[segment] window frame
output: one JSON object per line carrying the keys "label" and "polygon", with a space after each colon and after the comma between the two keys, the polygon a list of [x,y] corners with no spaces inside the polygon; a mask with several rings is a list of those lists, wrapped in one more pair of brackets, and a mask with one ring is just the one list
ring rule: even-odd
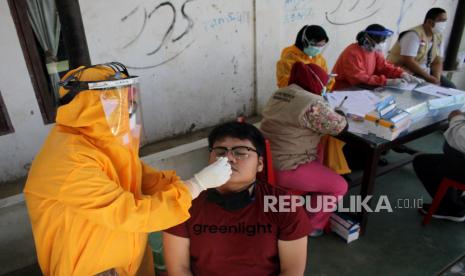
{"label": "window frame", "polygon": [[[47,124],[54,123],[55,119],[57,106],[50,86],[47,73],[42,59],[40,55],[39,47],[27,13],[27,5],[26,0],[7,0],[10,10],[17,32],[18,37],[34,91],[44,123]],[[75,68],[82,65],[86,66],[90,66],[91,62],[86,38],[80,9],[79,2],[75,0],[61,0],[56,2],[56,8],[61,24],[63,43],[68,55],[69,68]]]}
{"label": "window frame", "polygon": [[43,64],[33,30],[27,15],[27,4],[25,0],[8,0],[8,3],[10,10],[16,29],[18,37],[29,74],[34,91],[44,123],[46,124],[55,123],[56,106],[50,90],[47,78],[47,73],[44,69]]}
{"label": "window frame", "polygon": [[14,133],[14,128],[12,124],[8,113],[7,108],[5,104],[0,90],[0,136],[12,133]]}

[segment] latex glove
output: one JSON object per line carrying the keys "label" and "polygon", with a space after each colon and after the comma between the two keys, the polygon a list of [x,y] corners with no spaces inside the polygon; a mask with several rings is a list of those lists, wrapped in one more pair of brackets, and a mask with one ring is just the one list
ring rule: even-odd
{"label": "latex glove", "polygon": [[416,77],[412,75],[405,72],[401,74],[401,78],[409,83],[415,83],[420,84],[426,81],[423,81],[425,80]]}
{"label": "latex glove", "polygon": [[418,77],[415,77],[416,81],[418,84],[422,84],[426,82],[427,81],[423,79]]}
{"label": "latex glove", "polygon": [[406,86],[407,84],[408,86],[408,82],[401,78],[396,78],[394,79],[387,79],[386,82],[386,86],[397,87],[401,88]]}
{"label": "latex glove", "polygon": [[206,167],[196,174],[190,179],[185,182],[190,191],[193,198],[197,197],[200,192],[209,188],[213,188],[222,185],[228,181],[232,173],[231,166],[228,161],[228,158],[224,157],[220,157],[218,160]]}

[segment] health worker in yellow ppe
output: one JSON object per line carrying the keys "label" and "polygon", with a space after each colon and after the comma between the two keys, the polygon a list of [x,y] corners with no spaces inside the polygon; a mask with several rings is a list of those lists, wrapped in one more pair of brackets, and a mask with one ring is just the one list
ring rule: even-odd
{"label": "health worker in yellow ppe", "polygon": [[192,199],[205,189],[219,186],[227,182],[231,174],[230,164],[223,158],[205,168],[189,180],[183,181],[172,171],[158,171],[143,163],[139,158],[138,154],[141,125],[138,121],[141,113],[139,98],[138,77],[130,76],[124,65],[113,62],[89,67],[80,67],[67,73],[60,83],[60,106],[57,111],[56,122],[30,169],[24,193],[31,222],[39,264],[44,275],[136,275],[146,250],[148,233],[169,228],[187,220]]}
{"label": "health worker in yellow ppe", "polygon": [[[287,47],[282,50],[280,59],[277,63],[276,67],[277,87],[282,88],[288,86],[290,75],[293,66],[297,61],[306,64],[312,63],[322,67],[327,74],[328,72],[327,64],[325,59],[322,55],[322,52],[329,41],[329,39],[324,29],[317,25],[305,25],[298,33],[295,42],[295,44]],[[327,86],[330,87],[331,83]]]}
{"label": "health worker in yellow ppe", "polygon": [[[298,33],[294,44],[282,50],[280,59],[277,63],[276,68],[277,86],[280,88],[287,87],[290,77],[292,68],[296,62],[301,62],[305,64],[315,64],[322,68],[327,73],[329,73],[326,61],[322,54],[323,51],[329,41],[329,39],[325,31],[321,26],[315,25],[305,25]],[[342,148],[344,147],[345,143],[335,137],[329,136],[322,136],[320,144],[324,154],[323,163],[334,171],[339,174],[347,174],[351,172],[346,161]],[[321,95],[324,97],[327,91],[331,90],[335,82],[334,75],[330,74],[330,77],[324,85]]]}

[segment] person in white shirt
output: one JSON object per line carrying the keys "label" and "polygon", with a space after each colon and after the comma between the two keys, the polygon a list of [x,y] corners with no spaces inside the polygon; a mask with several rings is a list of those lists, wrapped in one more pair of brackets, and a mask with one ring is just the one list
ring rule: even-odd
{"label": "person in white shirt", "polygon": [[455,84],[442,75],[444,51],[444,43],[442,35],[446,27],[447,15],[446,11],[441,8],[431,8],[426,15],[423,24],[408,30],[400,33],[399,38],[391,50],[388,56],[388,60],[392,63],[402,67],[406,70],[423,79],[428,82],[446,87],[455,88]]}

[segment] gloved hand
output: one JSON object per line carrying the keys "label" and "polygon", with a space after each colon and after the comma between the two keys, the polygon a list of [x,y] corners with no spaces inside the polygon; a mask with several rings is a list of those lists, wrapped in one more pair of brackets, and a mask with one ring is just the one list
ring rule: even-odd
{"label": "gloved hand", "polygon": [[225,157],[220,157],[218,160],[206,167],[196,174],[190,179],[185,182],[189,189],[193,198],[197,197],[200,192],[209,188],[213,188],[221,185],[227,182],[232,174],[232,170],[227,158]]}
{"label": "gloved hand", "polygon": [[406,86],[408,84],[404,79],[400,78],[397,78],[393,79],[387,79],[386,82],[386,86],[397,87],[401,88]]}
{"label": "gloved hand", "polygon": [[401,78],[409,83],[415,83],[420,84],[426,81],[423,81],[425,80],[416,77],[412,75],[405,72],[401,74]]}

